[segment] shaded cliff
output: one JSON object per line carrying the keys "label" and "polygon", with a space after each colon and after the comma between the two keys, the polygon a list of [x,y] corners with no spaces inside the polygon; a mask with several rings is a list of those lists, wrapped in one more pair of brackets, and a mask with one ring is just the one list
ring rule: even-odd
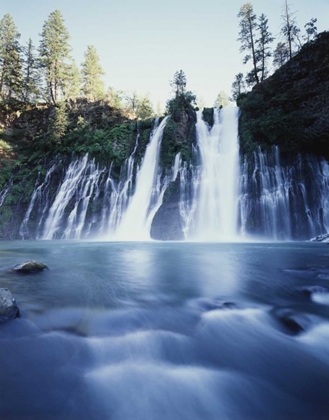
{"label": "shaded cliff", "polygon": [[316,40],[303,46],[300,52],[265,81],[255,86],[251,92],[241,95],[238,101],[241,112],[239,133],[242,152],[254,151],[256,146],[260,146],[264,149],[273,145],[279,146],[281,152],[285,154],[310,153],[320,155],[329,159],[329,32],[322,32]]}

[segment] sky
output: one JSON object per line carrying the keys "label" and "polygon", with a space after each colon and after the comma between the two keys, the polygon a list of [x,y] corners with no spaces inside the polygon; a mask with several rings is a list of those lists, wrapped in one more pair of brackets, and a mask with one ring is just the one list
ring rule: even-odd
{"label": "sky", "polygon": [[[105,74],[105,86],[141,94],[149,94],[155,108],[159,102],[163,108],[170,95],[171,89],[169,83],[176,71],[182,69],[187,76],[187,88],[197,94],[206,106],[212,106],[219,92],[223,90],[230,94],[231,85],[237,73],[249,71],[250,65],[242,65],[243,54],[239,54],[238,29],[239,20],[236,16],[245,0],[205,0],[201,1],[183,0],[39,0],[0,0],[0,17],[7,13],[12,15],[21,35],[21,42],[25,43],[31,37],[35,45],[39,44],[43,24],[51,12],[58,8],[62,13],[71,38],[72,55],[79,65],[82,62],[87,45],[95,45]],[[290,0],[291,10],[296,12],[297,23],[301,28],[313,17],[318,19],[318,31],[329,30],[329,0]],[[276,43],[280,38],[280,24],[284,0],[275,0],[267,1],[255,0],[251,2],[257,15],[263,13],[267,15],[271,32],[276,38]]]}

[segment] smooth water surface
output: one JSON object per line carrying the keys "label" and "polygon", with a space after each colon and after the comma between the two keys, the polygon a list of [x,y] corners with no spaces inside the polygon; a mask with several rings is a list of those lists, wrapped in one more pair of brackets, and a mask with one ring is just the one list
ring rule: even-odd
{"label": "smooth water surface", "polygon": [[[329,288],[329,248],[326,244],[304,243],[205,244],[199,243],[131,243],[39,242],[0,242],[0,287],[8,287],[14,295],[21,310],[21,317],[0,325],[0,418],[7,419],[159,419],[173,420],[214,419],[327,419],[329,410],[329,298],[325,288]],[[8,270],[16,264],[31,258],[46,263],[51,269],[42,273],[31,275],[19,275]],[[318,286],[311,295],[307,290],[313,286]]]}

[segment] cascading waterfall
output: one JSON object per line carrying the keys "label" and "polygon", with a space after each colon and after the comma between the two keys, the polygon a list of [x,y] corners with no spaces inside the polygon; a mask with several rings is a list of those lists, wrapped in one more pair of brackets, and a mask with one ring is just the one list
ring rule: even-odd
{"label": "cascading waterfall", "polygon": [[196,217],[195,230],[192,236],[198,240],[214,241],[221,240],[232,240],[236,239],[237,229],[237,202],[239,167],[238,122],[238,116],[239,110],[235,107],[228,107],[220,110],[215,108],[214,113],[214,124],[210,132],[208,126],[202,118],[202,112],[198,112],[196,125],[198,146],[200,151],[201,163],[201,168],[199,176],[199,181],[198,202],[196,210]]}
{"label": "cascading waterfall", "polygon": [[136,176],[136,181],[135,192],[130,200],[127,208],[114,234],[113,238],[117,240],[150,240],[150,231],[152,220],[156,210],[162,204],[158,202],[162,195],[159,169],[158,165],[161,142],[163,133],[168,117],[166,117],[159,125],[157,121],[139,171]]}
{"label": "cascading waterfall", "polygon": [[[226,241],[259,237],[272,240],[307,239],[329,231],[329,165],[326,161],[307,155],[280,160],[279,148],[274,146],[265,152],[259,148],[252,153],[245,155],[239,169],[237,132],[238,108],[225,108],[214,112],[214,124],[211,130],[202,118],[202,113],[198,112],[196,128],[198,145],[192,147],[192,163],[183,162],[179,153],[170,171],[159,167],[159,155],[163,132],[167,119],[155,124],[140,167],[136,166],[135,157],[138,148],[139,134],[137,135],[134,150],[122,166],[119,178],[111,168],[100,168],[88,156],[72,161],[67,168],[58,160],[48,171],[43,181],[39,173],[29,205],[22,215],[19,233],[22,238],[57,239],[103,238],[109,240],[149,240],[151,234],[156,239],[179,239],[213,241]],[[0,206],[5,204],[13,182],[9,182],[0,193]],[[166,189],[172,183],[165,200],[163,200]]]}
{"label": "cascading waterfall", "polygon": [[276,240],[299,239],[306,239],[328,230],[329,224],[329,170],[328,163],[309,156],[303,158],[299,156],[295,164],[281,166],[278,147],[274,146],[271,152],[263,153],[260,148],[254,152],[252,157],[246,156],[241,170],[240,185],[239,208],[240,229],[242,236],[254,235]]}
{"label": "cascading waterfall", "polygon": [[[42,239],[49,239],[60,238],[67,239],[69,238],[80,239],[83,228],[85,223],[85,219],[90,199],[93,194],[96,185],[102,172],[95,163],[94,160],[88,162],[88,154],[83,159],[72,162],[67,171],[63,182],[60,187],[56,197],[52,205],[49,210],[47,218],[45,222],[44,231]],[[69,204],[73,207],[67,219],[66,227],[62,233],[62,224],[65,212]]]}
{"label": "cascading waterfall", "polygon": [[45,191],[49,185],[52,173],[56,170],[57,164],[55,164],[47,171],[44,182],[40,186],[39,184],[40,172],[36,182],[36,186],[32,194],[30,203],[26,212],[23,220],[20,227],[19,232],[20,236],[24,239],[31,237],[28,226],[31,214],[31,212],[38,202],[40,208],[42,205],[42,213],[39,218],[38,228],[40,226],[43,220],[44,215],[47,209],[47,199],[44,203],[42,199],[43,190]]}

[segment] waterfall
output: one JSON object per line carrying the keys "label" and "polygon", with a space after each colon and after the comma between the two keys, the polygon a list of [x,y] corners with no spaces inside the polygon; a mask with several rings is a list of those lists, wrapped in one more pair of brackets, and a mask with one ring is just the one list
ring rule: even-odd
{"label": "waterfall", "polygon": [[244,236],[254,235],[263,238],[276,240],[299,239],[308,239],[318,234],[328,230],[329,214],[329,194],[328,190],[329,180],[328,163],[310,156],[298,157],[294,164],[281,166],[279,155],[279,150],[277,146],[273,146],[272,150],[266,153],[262,152],[260,148],[250,156],[245,156],[241,171],[239,205],[240,232]]}
{"label": "waterfall", "polygon": [[214,124],[210,132],[206,123],[202,118],[202,112],[198,112],[196,125],[198,148],[199,146],[201,161],[201,170],[199,176],[199,181],[198,202],[196,212],[195,230],[193,235],[195,239],[200,240],[212,241],[223,240],[231,240],[236,238],[237,230],[237,202],[239,167],[238,124],[238,116],[239,110],[235,107],[228,107],[221,110],[217,109],[214,110]]}
{"label": "waterfall", "polygon": [[[83,159],[74,161],[70,164],[65,176],[63,183],[61,184],[55,199],[49,210],[47,218],[45,222],[42,239],[69,238],[80,239],[85,224],[85,220],[90,199],[98,182],[102,172],[95,164],[94,160],[88,162],[88,153]],[[67,211],[70,205],[72,208],[67,217]],[[64,231],[63,230],[63,225],[66,224]]]}
{"label": "waterfall", "polygon": [[111,239],[120,240],[150,240],[150,230],[153,217],[159,205],[159,200],[163,194],[161,188],[160,176],[158,164],[161,142],[163,133],[168,117],[166,117],[159,125],[157,121],[143,159],[140,169],[137,173],[135,191],[129,202],[128,206],[122,217],[120,222]]}
{"label": "waterfall", "polygon": [[[36,212],[39,217],[39,221],[38,226],[39,228],[43,220],[45,214],[48,208],[48,200],[42,200],[44,193],[48,194],[48,188],[50,184],[51,177],[57,166],[56,162],[47,172],[43,183],[40,185],[40,172],[38,175],[34,190],[32,194],[30,202],[27,210],[25,214],[19,230],[19,233],[23,240],[31,237],[28,225],[29,225],[30,218],[32,211],[38,204],[39,208]],[[39,213],[41,209],[41,215]]]}

